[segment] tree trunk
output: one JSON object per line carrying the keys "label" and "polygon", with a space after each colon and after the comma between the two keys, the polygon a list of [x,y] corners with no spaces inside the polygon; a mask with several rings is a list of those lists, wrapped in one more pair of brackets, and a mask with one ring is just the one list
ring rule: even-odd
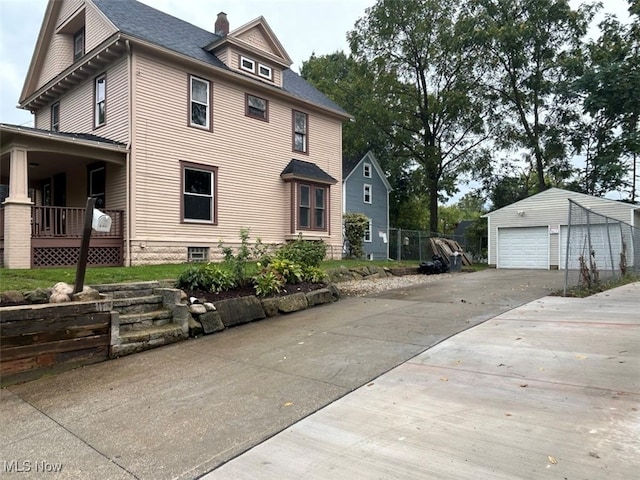
{"label": "tree trunk", "polygon": [[438,224],[438,190],[436,185],[430,185],[429,192],[429,201],[430,223],[430,232],[436,233],[439,231]]}

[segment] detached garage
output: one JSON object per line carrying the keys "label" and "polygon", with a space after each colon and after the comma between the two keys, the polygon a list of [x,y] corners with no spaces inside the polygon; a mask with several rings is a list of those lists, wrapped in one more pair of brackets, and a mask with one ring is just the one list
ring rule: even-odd
{"label": "detached garage", "polygon": [[[543,192],[484,215],[488,220],[488,261],[490,265],[499,268],[526,269],[558,269],[564,258],[564,251],[566,247],[566,230],[568,223],[569,199],[574,201],[598,214],[610,217],[640,228],[640,206],[615,201],[555,188],[551,188]],[[564,241],[565,248],[561,248]]]}

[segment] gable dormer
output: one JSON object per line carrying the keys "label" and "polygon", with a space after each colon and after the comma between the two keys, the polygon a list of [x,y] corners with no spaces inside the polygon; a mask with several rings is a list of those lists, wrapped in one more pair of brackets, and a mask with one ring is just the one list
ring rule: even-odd
{"label": "gable dormer", "polygon": [[85,0],[49,0],[39,35],[20,99],[20,103],[32,94],[46,85],[59,75],[85,60],[86,54],[92,51],[116,31],[115,27],[98,11],[92,3]]}
{"label": "gable dormer", "polygon": [[292,63],[291,59],[266,21],[262,16],[229,33],[229,24],[225,13],[221,11],[216,22],[215,33],[221,37],[204,49],[213,53],[230,68],[282,88],[282,71],[290,67]]}

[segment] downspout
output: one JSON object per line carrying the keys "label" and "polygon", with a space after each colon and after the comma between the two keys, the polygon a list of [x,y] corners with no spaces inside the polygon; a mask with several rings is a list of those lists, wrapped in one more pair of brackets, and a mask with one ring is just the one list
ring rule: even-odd
{"label": "downspout", "polygon": [[127,49],[128,63],[129,91],[128,106],[128,136],[126,160],[126,236],[125,240],[126,256],[126,266],[131,267],[131,228],[132,224],[131,205],[131,150],[133,130],[132,120],[133,118],[133,106],[132,102],[133,98],[133,61],[131,45],[128,39],[124,41]]}

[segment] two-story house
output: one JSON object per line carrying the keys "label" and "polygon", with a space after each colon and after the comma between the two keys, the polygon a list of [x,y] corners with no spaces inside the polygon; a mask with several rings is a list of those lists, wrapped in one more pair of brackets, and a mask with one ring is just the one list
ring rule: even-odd
{"label": "two-story house", "polygon": [[353,159],[343,159],[343,213],[363,213],[369,220],[369,225],[364,237],[363,247],[367,260],[387,260],[389,256],[389,194],[392,189],[383,171],[373,153],[369,151],[364,156]]}
{"label": "two-story house", "polygon": [[252,238],[277,244],[299,237],[324,240],[336,252],[341,250],[342,123],[351,116],[290,69],[292,61],[264,18],[260,17],[230,32],[226,14],[212,15],[212,33],[134,0],[49,0],[18,106],[35,114],[35,129],[0,123],[1,159],[1,184],[8,185],[8,196],[2,200],[0,246],[6,268],[75,264],[87,197],[91,197],[113,219],[111,232],[93,234],[89,262],[95,265],[129,265],[177,262],[215,258],[221,238],[227,246],[237,244],[241,228],[248,227]]}

